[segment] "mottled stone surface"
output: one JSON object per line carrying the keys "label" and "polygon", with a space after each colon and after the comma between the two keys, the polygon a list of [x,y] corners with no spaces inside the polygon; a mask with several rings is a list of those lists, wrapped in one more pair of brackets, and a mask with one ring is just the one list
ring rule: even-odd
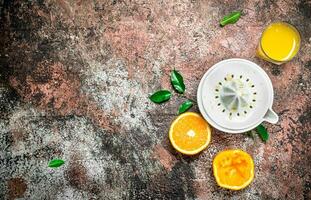
{"label": "mottled stone surface", "polygon": [[[186,0],[182,1],[162,0],[31,0],[0,0],[1,29],[0,36],[0,199],[140,199],[311,199],[311,136],[311,2],[307,0],[285,1],[253,0]],[[257,136],[254,140],[242,134],[232,135],[213,130],[213,137],[209,148],[196,157],[182,156],[172,149],[167,136],[169,125],[176,116],[177,107],[185,98],[174,95],[171,101],[161,105],[155,105],[148,100],[148,95],[159,88],[170,88],[169,77],[170,70],[175,68],[183,74],[189,98],[195,99],[198,84],[205,71],[218,61],[234,57],[246,58],[261,65],[271,78],[275,89],[274,109],[281,116],[277,125],[266,124],[270,134],[270,140],[264,145]],[[292,61],[280,67],[255,58],[255,51],[261,33],[268,24],[280,20],[290,22],[298,28],[302,37],[301,51]],[[211,162],[216,153],[227,148],[242,148],[253,156],[256,166],[255,180],[249,187],[241,191],[228,191],[218,187],[212,175]],[[235,24],[221,28],[218,21],[233,10],[243,10],[243,17]],[[51,158],[62,158],[67,162],[56,170],[48,169],[47,164]],[[198,107],[194,106],[191,110],[198,113]]]}

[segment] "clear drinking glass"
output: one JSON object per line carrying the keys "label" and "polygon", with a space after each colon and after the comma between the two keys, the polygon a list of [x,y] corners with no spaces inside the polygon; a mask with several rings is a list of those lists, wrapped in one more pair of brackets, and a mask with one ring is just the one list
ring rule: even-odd
{"label": "clear drinking glass", "polygon": [[301,38],[299,33],[297,29],[292,25],[288,23],[284,22],[274,22],[267,27],[262,34],[257,50],[257,56],[265,60],[279,65],[287,62],[291,60],[298,53],[300,46]]}

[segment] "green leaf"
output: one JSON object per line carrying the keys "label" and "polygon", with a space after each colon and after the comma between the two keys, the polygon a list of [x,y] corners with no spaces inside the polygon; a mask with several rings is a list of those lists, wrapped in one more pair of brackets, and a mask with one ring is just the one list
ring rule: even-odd
{"label": "green leaf", "polygon": [[179,93],[183,94],[185,90],[185,86],[184,84],[182,75],[174,69],[171,73],[171,83],[176,91]]}
{"label": "green leaf", "polygon": [[178,113],[179,114],[183,113],[189,109],[193,106],[193,102],[189,100],[186,100],[185,102],[180,105]]}
{"label": "green leaf", "polygon": [[154,93],[149,97],[152,102],[157,103],[161,103],[166,101],[170,99],[171,95],[171,92],[167,90],[160,90]]}
{"label": "green leaf", "polygon": [[269,138],[269,135],[266,129],[263,125],[259,125],[256,129],[258,134],[262,140],[262,141],[266,142]]}
{"label": "green leaf", "polygon": [[59,159],[54,159],[50,161],[48,165],[48,167],[55,168],[59,167],[65,163],[63,160]]}
{"label": "green leaf", "polygon": [[237,11],[233,12],[231,14],[227,15],[221,20],[220,24],[222,27],[228,24],[232,24],[236,23],[239,19],[241,15],[241,12],[240,11]]}

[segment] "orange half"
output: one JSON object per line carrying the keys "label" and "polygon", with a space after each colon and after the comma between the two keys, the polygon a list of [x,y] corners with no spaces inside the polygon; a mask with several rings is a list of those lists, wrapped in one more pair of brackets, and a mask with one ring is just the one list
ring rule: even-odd
{"label": "orange half", "polygon": [[233,150],[228,150],[220,152],[217,154],[213,161],[213,171],[217,184],[221,187],[233,190],[240,190],[246,187],[251,183],[254,178],[254,163],[252,157],[248,153],[243,151],[244,150],[237,149]]}
{"label": "orange half", "polygon": [[198,153],[205,149],[208,145],[211,139],[211,129],[209,125],[199,114],[191,112],[187,112],[177,117],[171,125],[169,133],[169,138],[172,145],[177,151],[187,155],[193,155]]}

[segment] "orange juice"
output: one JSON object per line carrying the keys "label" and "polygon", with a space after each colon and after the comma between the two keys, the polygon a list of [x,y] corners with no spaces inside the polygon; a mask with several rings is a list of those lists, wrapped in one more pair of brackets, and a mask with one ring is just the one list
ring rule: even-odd
{"label": "orange juice", "polygon": [[290,60],[296,55],[299,50],[300,46],[300,35],[296,28],[289,24],[284,22],[278,22],[269,25],[265,30],[262,35],[261,39],[260,44],[257,50],[257,55],[262,58],[268,61],[272,62],[276,64],[281,64]]}

